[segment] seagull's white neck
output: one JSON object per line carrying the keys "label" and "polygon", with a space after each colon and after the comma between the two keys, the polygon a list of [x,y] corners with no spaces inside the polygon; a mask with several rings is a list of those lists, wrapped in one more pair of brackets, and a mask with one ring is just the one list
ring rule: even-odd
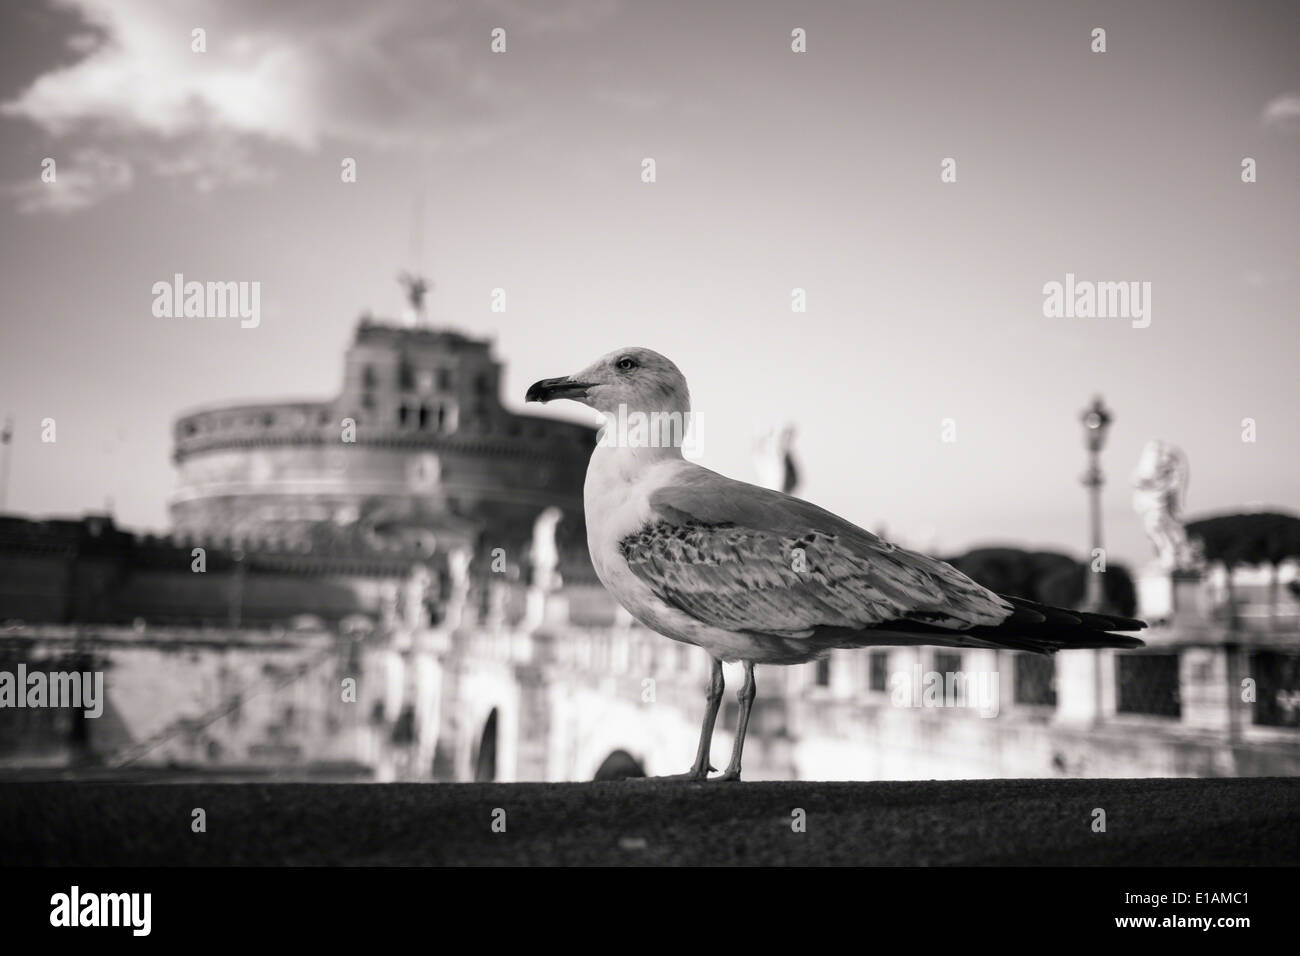
{"label": "seagull's white neck", "polygon": [[650,495],[671,475],[686,464],[680,447],[639,447],[599,444],[593,451],[584,483],[584,502],[589,546],[599,577],[610,587],[610,574],[619,575],[618,542],[646,525],[652,518]]}
{"label": "seagull's white neck", "polygon": [[681,447],[634,447],[598,444],[592,454],[591,467],[597,469],[610,478],[629,483],[634,481],[647,470],[663,462],[683,459]]}
{"label": "seagull's white neck", "polygon": [[682,447],[690,421],[690,410],[642,412],[621,404],[615,411],[601,411],[604,422],[600,430],[597,446],[592,455],[591,468],[600,474],[603,484],[630,484],[658,464],[683,460]]}

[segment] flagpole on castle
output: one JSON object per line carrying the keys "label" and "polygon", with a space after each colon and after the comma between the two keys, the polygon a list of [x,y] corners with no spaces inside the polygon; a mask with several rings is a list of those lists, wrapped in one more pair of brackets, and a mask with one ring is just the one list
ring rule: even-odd
{"label": "flagpole on castle", "polygon": [[399,280],[406,294],[407,308],[404,319],[408,326],[420,328],[429,326],[429,321],[426,300],[434,285],[424,275],[425,212],[425,188],[422,184],[417,192],[412,206],[411,241],[410,255],[411,267],[399,273]]}

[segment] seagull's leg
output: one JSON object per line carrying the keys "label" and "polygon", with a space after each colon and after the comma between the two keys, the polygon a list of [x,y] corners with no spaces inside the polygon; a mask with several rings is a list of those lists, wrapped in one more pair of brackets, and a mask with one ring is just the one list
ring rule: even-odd
{"label": "seagull's leg", "polygon": [[692,779],[705,780],[710,769],[709,760],[712,738],[716,719],[725,687],[722,663],[718,658],[711,658],[711,667],[710,680],[707,693],[707,705],[703,720],[700,739],[694,764],[686,776]]}
{"label": "seagull's leg", "polygon": [[722,781],[740,781],[742,752],[752,705],[756,695],[756,688],[753,662],[743,661],[745,675],[743,684],[737,696],[739,705],[738,722],[732,753],[727,769],[722,775],[714,779]]}
{"label": "seagull's leg", "polygon": [[714,726],[724,690],[724,679],[721,661],[711,657],[711,671],[707,694],[707,706],[704,716],[696,759],[691,769],[686,773],[637,779],[650,780],[671,780],[702,781],[707,779],[709,771],[715,769],[709,765],[709,759]]}

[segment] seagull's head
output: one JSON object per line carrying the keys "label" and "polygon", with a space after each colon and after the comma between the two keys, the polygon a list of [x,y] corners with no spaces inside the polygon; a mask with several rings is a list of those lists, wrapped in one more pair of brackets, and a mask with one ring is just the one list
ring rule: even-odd
{"label": "seagull's head", "polygon": [[526,401],[547,402],[554,399],[567,398],[588,406],[606,415],[617,415],[621,405],[628,412],[690,412],[689,392],[684,376],[673,362],[653,350],[637,347],[627,347],[610,352],[574,375],[537,381],[527,390]]}

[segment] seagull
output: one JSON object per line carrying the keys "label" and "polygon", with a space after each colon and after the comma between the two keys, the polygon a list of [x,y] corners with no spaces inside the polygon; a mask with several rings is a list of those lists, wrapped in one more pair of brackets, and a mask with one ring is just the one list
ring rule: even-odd
{"label": "seagull", "polygon": [[[570,399],[597,410],[605,420],[585,477],[584,504],[589,552],[599,580],[639,623],[668,638],[701,647],[712,657],[706,708],[694,764],[675,779],[739,781],[743,746],[755,692],[756,664],[794,665],[823,657],[832,649],[887,645],[928,645],[1021,650],[1050,654],[1060,649],[1142,647],[1141,639],[1111,632],[1144,629],[1145,622],[1105,614],[1063,609],[989,591],[945,562],[900,548],[807,501],[723,476],[683,458],[681,445],[691,410],[687,381],[674,363],[651,349],[632,347],[612,351],[574,375],[540,380],[527,389],[526,402]],[[730,762],[721,776],[709,778],[713,729],[724,690],[723,661],[743,664],[744,682],[738,694],[739,716]]]}

